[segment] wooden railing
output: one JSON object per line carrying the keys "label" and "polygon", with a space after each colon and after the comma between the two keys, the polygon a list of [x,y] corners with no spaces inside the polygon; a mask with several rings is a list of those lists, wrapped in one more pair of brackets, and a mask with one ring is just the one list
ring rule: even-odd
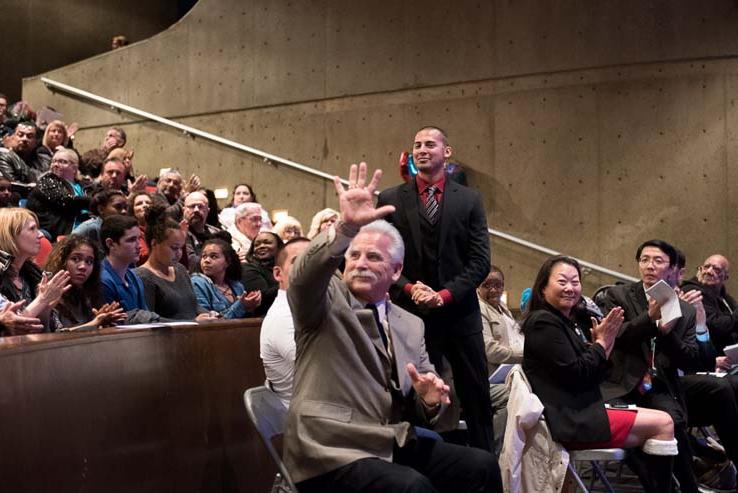
{"label": "wooden railing", "polygon": [[88,333],[47,334],[0,338],[0,481],[3,491],[26,492],[253,492],[268,491],[275,471],[243,407],[243,390],[265,382],[259,354],[260,318],[186,326],[145,329],[109,329]]}

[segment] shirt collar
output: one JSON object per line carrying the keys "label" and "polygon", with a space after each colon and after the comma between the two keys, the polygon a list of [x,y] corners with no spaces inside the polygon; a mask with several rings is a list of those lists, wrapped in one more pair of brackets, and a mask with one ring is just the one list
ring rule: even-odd
{"label": "shirt collar", "polygon": [[416,184],[417,188],[420,193],[424,192],[427,187],[431,185],[438,187],[439,191],[443,194],[445,186],[446,178],[446,174],[444,173],[441,179],[436,182],[432,184],[427,182],[418,175],[416,175]]}

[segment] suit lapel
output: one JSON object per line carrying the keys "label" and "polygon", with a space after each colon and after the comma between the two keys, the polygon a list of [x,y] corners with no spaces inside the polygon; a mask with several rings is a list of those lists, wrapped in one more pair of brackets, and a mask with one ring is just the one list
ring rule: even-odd
{"label": "suit lapel", "polygon": [[390,306],[388,314],[388,322],[392,339],[392,348],[400,387],[403,395],[408,395],[412,387],[412,383],[405,369],[407,363],[416,361],[415,355],[418,348],[414,348],[409,346],[412,342],[405,335],[407,332],[406,323],[399,310],[394,309]]}
{"label": "suit lapel", "polygon": [[458,184],[454,182],[447,176],[446,178],[443,196],[441,203],[440,218],[439,247],[439,260],[442,249],[440,246],[446,244],[446,238],[450,228],[450,224],[455,215],[453,212],[457,206],[456,201],[458,198],[458,193],[459,188]]}
{"label": "suit lapel", "polygon": [[421,237],[418,206],[418,196],[415,184],[415,179],[403,185],[400,196],[402,203],[402,207],[405,212],[410,229],[411,236],[416,258],[421,258]]}

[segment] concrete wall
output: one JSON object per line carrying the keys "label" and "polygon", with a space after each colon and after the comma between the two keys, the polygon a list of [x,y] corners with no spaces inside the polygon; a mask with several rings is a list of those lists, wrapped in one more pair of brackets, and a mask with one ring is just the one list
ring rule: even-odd
{"label": "concrete wall", "polygon": [[[309,165],[329,173],[344,174],[348,163],[364,160],[385,170],[385,187],[399,182],[396,166],[399,151],[410,148],[415,128],[432,122],[446,128],[471,184],[484,192],[490,226],[635,276],[634,250],[641,241],[657,236],[674,242],[686,252],[690,269],[715,250],[736,259],[732,161],[738,120],[735,108],[738,7],[733,1],[627,1],[613,2],[465,1],[344,2],[336,1],[202,0],[178,25],[146,42],[51,72],[46,76]],[[84,150],[98,144],[108,124],[124,124],[135,152],[137,169],[150,173],[170,164],[198,174],[213,188],[250,181],[267,208],[286,208],[307,226],[312,212],[335,203],[332,186],[302,173],[263,164],[259,159],[186,137],[174,131],[47,91],[36,78],[24,83],[24,97],[60,108],[69,119],[83,123],[77,147]],[[512,301],[531,282],[543,257],[502,241],[493,241],[493,259],[507,272]],[[587,291],[611,279],[593,274],[587,277]]]}
{"label": "concrete wall", "polygon": [[0,53],[0,62],[3,68],[0,72],[0,92],[5,93],[13,102],[21,97],[21,78],[69,64],[111,49],[111,40],[114,35],[123,34],[133,43],[149,37],[172,25],[180,17],[178,10],[183,9],[182,0],[157,1],[139,0],[116,1],[104,0],[3,0],[0,4],[0,14],[2,18],[2,49]]}

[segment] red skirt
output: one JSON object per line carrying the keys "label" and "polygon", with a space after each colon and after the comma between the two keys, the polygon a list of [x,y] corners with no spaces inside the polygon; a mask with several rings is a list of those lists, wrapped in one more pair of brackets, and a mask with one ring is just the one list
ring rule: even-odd
{"label": "red skirt", "polygon": [[611,435],[610,440],[598,442],[570,442],[562,444],[566,449],[579,450],[601,448],[622,448],[632,428],[636,418],[637,413],[637,409],[614,409],[608,408],[606,411],[608,416]]}

